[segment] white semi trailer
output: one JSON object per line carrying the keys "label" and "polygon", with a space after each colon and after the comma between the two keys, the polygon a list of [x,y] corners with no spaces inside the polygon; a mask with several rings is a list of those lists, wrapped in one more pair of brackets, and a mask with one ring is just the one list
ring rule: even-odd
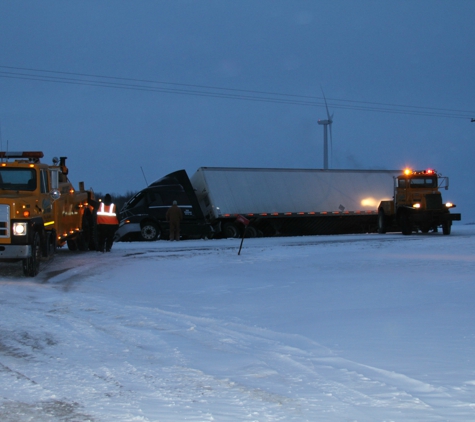
{"label": "white semi trailer", "polygon": [[236,222],[236,215],[244,215],[250,222],[246,232],[250,236],[296,235],[371,232],[377,230],[378,205],[383,198],[392,199],[393,178],[400,171],[378,170],[331,170],[297,169],[229,168],[202,167],[190,178],[204,216],[213,226],[216,232],[228,237],[238,237],[243,226]]}
{"label": "white semi trailer", "polygon": [[190,180],[184,170],[172,173],[153,183],[130,199],[121,211],[122,220],[116,237],[120,239],[137,238],[152,240],[167,235],[168,227],[165,217],[166,210],[175,199],[185,212],[182,228],[182,236],[203,236],[212,234],[223,237],[240,237],[244,227],[236,218],[240,215],[251,221],[246,230],[246,236],[277,236],[376,232],[378,227],[378,206],[382,200],[392,200],[394,177],[400,174],[400,170],[337,170],[200,167]]}

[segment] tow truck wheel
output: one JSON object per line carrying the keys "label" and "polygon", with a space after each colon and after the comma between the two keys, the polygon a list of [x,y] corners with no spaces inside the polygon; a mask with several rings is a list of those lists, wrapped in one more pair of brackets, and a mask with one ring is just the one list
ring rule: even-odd
{"label": "tow truck wheel", "polygon": [[25,276],[34,277],[39,273],[39,269],[41,256],[40,237],[38,233],[39,232],[35,232],[31,246],[31,256],[23,260],[23,271]]}
{"label": "tow truck wheel", "polygon": [[82,232],[78,236],[77,241],[79,251],[87,251],[90,247],[92,242],[93,230],[93,221],[92,216],[89,210],[86,210],[83,216],[82,221]]}
{"label": "tow truck wheel", "polygon": [[386,217],[383,210],[381,208],[378,212],[378,233],[383,234],[385,234],[387,230],[386,228],[387,226]]}
{"label": "tow truck wheel", "polygon": [[442,225],[443,234],[446,235],[450,235],[451,231],[451,227],[452,223],[451,221],[444,221]]}
{"label": "tow truck wheel", "polygon": [[56,253],[57,245],[56,232],[53,230],[52,232],[48,232],[46,235],[45,253],[44,254],[45,257],[51,259]]}
{"label": "tow truck wheel", "polygon": [[160,229],[154,224],[149,222],[147,222],[142,226],[140,234],[141,235],[141,239],[145,241],[154,241],[156,240],[160,237],[161,233]]}
{"label": "tow truck wheel", "polygon": [[72,251],[77,251],[78,249],[78,243],[76,238],[69,238],[71,239],[67,239],[67,245],[69,250]]}
{"label": "tow truck wheel", "polygon": [[89,240],[84,232],[82,232],[78,234],[77,241],[77,246],[79,251],[86,251],[88,250]]}
{"label": "tow truck wheel", "polygon": [[412,229],[408,214],[405,211],[400,217],[400,222],[401,230],[403,235],[409,235],[412,233]]}

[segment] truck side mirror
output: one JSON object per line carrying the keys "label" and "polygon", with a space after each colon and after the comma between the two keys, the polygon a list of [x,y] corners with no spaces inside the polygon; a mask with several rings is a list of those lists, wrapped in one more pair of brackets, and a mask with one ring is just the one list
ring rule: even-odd
{"label": "truck side mirror", "polygon": [[59,190],[57,189],[52,189],[49,193],[52,200],[54,201],[58,200],[61,196],[61,194]]}
{"label": "truck side mirror", "polygon": [[51,189],[49,193],[53,201],[58,200],[61,196],[61,194],[58,188],[59,188],[59,170],[57,169],[50,169],[50,175]]}
{"label": "truck side mirror", "polygon": [[59,185],[59,169],[57,168],[51,168],[50,171],[50,177],[51,189],[58,189]]}

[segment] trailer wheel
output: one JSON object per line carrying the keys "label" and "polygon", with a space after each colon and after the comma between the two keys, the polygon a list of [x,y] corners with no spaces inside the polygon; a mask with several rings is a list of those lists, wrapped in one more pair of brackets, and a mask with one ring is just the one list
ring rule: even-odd
{"label": "trailer wheel", "polygon": [[383,234],[385,234],[387,231],[387,218],[385,215],[383,210],[381,208],[378,212],[378,233]]}
{"label": "trailer wheel", "polygon": [[248,225],[246,229],[245,230],[245,237],[248,238],[253,238],[258,237],[258,232],[256,228],[252,226]]}
{"label": "trailer wheel", "polygon": [[449,220],[450,221],[444,221],[442,224],[442,228],[444,236],[445,235],[450,235],[451,231],[452,222]]}
{"label": "trailer wheel", "polygon": [[41,254],[40,237],[38,232],[34,232],[33,239],[31,246],[31,256],[23,260],[23,271],[25,276],[34,277],[39,273]]}
{"label": "trailer wheel", "polygon": [[146,222],[141,228],[140,236],[143,241],[154,241],[160,238],[161,234],[159,227],[153,223],[149,222]]}
{"label": "trailer wheel", "polygon": [[240,237],[239,229],[232,223],[228,223],[224,224],[222,231],[225,238],[236,238]]}

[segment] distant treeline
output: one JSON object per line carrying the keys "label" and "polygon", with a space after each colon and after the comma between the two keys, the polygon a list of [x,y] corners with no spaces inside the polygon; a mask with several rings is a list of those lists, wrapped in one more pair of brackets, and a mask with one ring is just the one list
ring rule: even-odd
{"label": "distant treeline", "polygon": [[[120,211],[125,203],[134,196],[137,192],[129,191],[124,194],[110,193],[113,203],[116,204],[116,208],[119,212]],[[107,192],[106,193],[98,192],[94,192],[94,197],[95,195],[96,200],[101,199],[103,199]]]}

